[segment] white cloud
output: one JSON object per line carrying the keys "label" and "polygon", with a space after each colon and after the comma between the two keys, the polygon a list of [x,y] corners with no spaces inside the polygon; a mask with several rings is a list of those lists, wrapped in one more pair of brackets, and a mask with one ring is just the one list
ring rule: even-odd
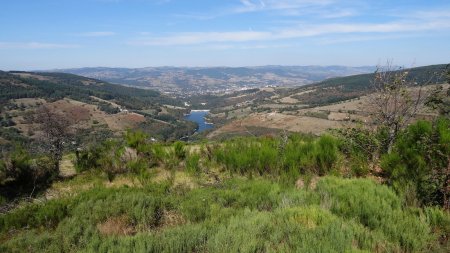
{"label": "white cloud", "polygon": [[31,42],[0,42],[0,49],[59,49],[76,48],[80,47],[79,45],[75,44],[63,44],[51,43]]}
{"label": "white cloud", "polygon": [[294,46],[290,44],[262,44],[256,43],[258,44],[246,44],[242,45],[228,44],[215,44],[204,46],[199,47],[195,47],[195,49],[202,50],[208,49],[217,50],[227,50],[231,49],[236,50],[253,50],[258,49],[279,48],[286,48]]}
{"label": "white cloud", "polygon": [[432,20],[446,18],[450,18],[450,9],[442,9],[440,10],[434,10],[424,11],[420,11],[413,13],[414,17],[419,18]]}
{"label": "white cloud", "polygon": [[336,44],[354,42],[371,41],[384,40],[388,40],[405,38],[409,38],[420,37],[420,35],[416,34],[389,34],[385,35],[361,35],[345,36],[337,38],[322,38],[319,40],[319,44],[323,45]]}
{"label": "white cloud", "polygon": [[313,15],[318,18],[332,18],[354,16],[357,12],[353,9],[347,9],[341,7],[337,8],[337,0],[240,0],[240,4],[234,6],[229,8],[223,8],[218,11],[211,10],[208,14],[202,13],[190,13],[178,14],[172,15],[176,18],[186,18],[198,20],[209,20],[225,16],[250,13],[255,12],[272,12],[276,15],[287,16],[294,16]]}
{"label": "white cloud", "polygon": [[95,32],[88,32],[76,34],[76,36],[87,37],[100,37],[113,36],[117,34],[115,32],[107,31],[97,31]]}
{"label": "white cloud", "polygon": [[314,6],[323,6],[330,5],[336,1],[330,0],[241,0],[241,6],[235,8],[234,12],[240,13],[261,11],[280,10],[290,10]]}
{"label": "white cloud", "polygon": [[208,43],[221,42],[241,42],[261,40],[269,40],[272,34],[269,32],[240,31],[239,31],[234,32],[202,32],[182,33],[175,35],[162,37],[158,37],[143,39],[138,40],[129,42],[129,44],[136,45],[168,45],[166,46],[175,45],[187,45]]}
{"label": "white cloud", "polygon": [[450,29],[450,23],[446,20],[432,21],[424,22],[422,19],[420,22],[404,21],[400,22],[380,23],[339,23],[321,24],[317,25],[313,24],[299,24],[298,26],[269,31],[242,31],[220,32],[199,32],[181,33],[173,35],[154,37],[145,37],[128,43],[134,45],[165,46],[202,44],[211,43],[239,42],[260,41],[268,41],[294,39],[300,38],[334,34],[368,34],[372,33],[381,34],[406,33],[411,32],[446,30]]}

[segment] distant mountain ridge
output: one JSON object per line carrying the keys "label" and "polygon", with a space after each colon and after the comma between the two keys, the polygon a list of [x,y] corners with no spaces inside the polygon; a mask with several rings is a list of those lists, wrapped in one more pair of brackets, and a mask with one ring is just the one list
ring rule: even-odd
{"label": "distant mountain ridge", "polygon": [[53,72],[58,72],[69,73],[105,81],[112,83],[135,87],[156,89],[163,92],[188,94],[209,93],[214,93],[243,88],[258,88],[268,86],[285,86],[292,87],[305,85],[324,80],[329,78],[369,73],[375,71],[376,67],[372,66],[353,67],[341,66],[287,66],[269,65],[267,66],[245,67],[157,67],[135,68],[118,68],[96,67],[50,70]]}

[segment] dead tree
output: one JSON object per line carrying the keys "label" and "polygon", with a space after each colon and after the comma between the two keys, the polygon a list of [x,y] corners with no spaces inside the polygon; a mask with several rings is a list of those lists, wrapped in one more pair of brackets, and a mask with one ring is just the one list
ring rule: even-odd
{"label": "dead tree", "polygon": [[59,172],[60,162],[63,156],[65,145],[70,141],[71,131],[71,123],[69,119],[64,115],[53,110],[46,106],[41,106],[43,107],[39,108],[36,115],[37,123],[40,123],[40,129],[43,133],[42,140],[47,152],[48,152],[54,164],[54,169]]}
{"label": "dead tree", "polygon": [[375,72],[375,76],[372,84],[374,93],[369,96],[367,108],[375,126],[383,128],[387,131],[386,149],[390,152],[393,144],[398,135],[399,131],[403,129],[415,118],[427,99],[427,95],[422,86],[430,83],[432,77],[427,81],[418,85],[415,80],[408,77],[408,71],[403,69],[394,70],[392,66],[389,62],[385,68],[380,68]]}

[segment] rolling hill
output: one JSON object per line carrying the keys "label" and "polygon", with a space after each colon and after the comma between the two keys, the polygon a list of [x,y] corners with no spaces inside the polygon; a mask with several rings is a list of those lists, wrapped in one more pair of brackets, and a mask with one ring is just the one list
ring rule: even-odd
{"label": "rolling hill", "polygon": [[40,137],[39,125],[34,118],[36,111],[45,106],[67,118],[77,130],[77,138],[90,138],[98,133],[102,139],[108,136],[120,134],[127,129],[144,129],[159,139],[177,139],[194,131],[196,127],[194,123],[183,120],[183,116],[187,111],[181,106],[181,101],[176,100],[157,91],[141,89],[112,84],[94,79],[63,73],[8,72],[7,72],[0,72],[0,143],[4,144],[1,148],[10,148],[15,142],[26,143]]}
{"label": "rolling hill", "polygon": [[[323,105],[355,98],[365,95],[373,91],[371,82],[374,78],[374,73],[365,74],[342,77],[330,78],[323,81],[290,90],[290,94],[292,98],[299,100],[306,104],[313,105]],[[409,78],[415,81],[417,85],[437,83],[442,83],[445,79],[442,75],[447,65],[443,64],[433,65],[407,69]]]}
{"label": "rolling hill", "polygon": [[102,67],[94,68],[64,69],[51,71],[58,72],[69,73],[107,81],[113,83],[145,88],[151,88],[166,92],[185,95],[212,93],[220,93],[229,90],[235,90],[243,88],[256,88],[268,86],[286,86],[290,87],[308,84],[326,79],[332,77],[352,75],[373,72],[376,68],[371,66],[363,67],[329,66],[261,66],[259,67],[207,67],[203,68],[199,67],[160,67],[138,68],[134,69],[126,68],[106,68]]}
{"label": "rolling hill", "polygon": [[[256,135],[270,133],[276,133],[282,130],[318,134],[324,133],[327,129],[345,127],[357,122],[364,122],[368,120],[364,107],[368,102],[367,97],[374,93],[371,84],[375,74],[363,74],[353,76],[334,78],[296,88],[270,88],[256,89],[251,93],[216,97],[209,101],[215,101],[208,106],[218,105],[211,111],[210,120],[218,126],[208,137],[213,138],[227,138],[231,135]],[[408,78],[414,80],[418,85],[431,84],[425,89],[433,89],[433,84],[441,84],[446,83],[444,75],[442,75],[447,65],[433,65],[409,69]],[[430,117],[433,113],[425,110],[419,113],[420,118]],[[443,93],[449,88],[446,84]]]}

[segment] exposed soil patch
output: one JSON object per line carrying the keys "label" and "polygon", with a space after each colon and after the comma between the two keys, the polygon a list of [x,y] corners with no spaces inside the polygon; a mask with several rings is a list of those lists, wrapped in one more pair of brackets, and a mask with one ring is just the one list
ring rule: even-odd
{"label": "exposed soil patch", "polygon": [[342,126],[341,122],[317,118],[301,116],[286,115],[286,114],[271,112],[273,113],[260,113],[252,114],[245,118],[233,121],[214,131],[208,135],[208,138],[212,138],[222,134],[233,132],[244,132],[249,131],[247,127],[260,127],[285,130],[292,132],[298,132],[320,134],[331,128],[338,128]]}
{"label": "exposed soil patch", "polygon": [[111,115],[107,115],[105,116],[105,120],[108,125],[109,128],[114,131],[120,131],[129,128],[133,128],[137,126],[140,123],[145,121],[145,117],[142,115],[135,113],[130,113],[122,112],[124,113],[120,113]]}
{"label": "exposed soil patch", "polygon": [[[128,236],[133,235],[137,233],[139,229],[135,227],[130,217],[125,214],[118,216],[110,217],[106,220],[102,222],[97,224],[97,228],[100,234],[107,236]],[[152,227],[151,230],[157,231],[167,229],[165,228],[175,227],[187,223],[183,216],[174,210],[163,210],[162,215],[160,222],[156,227]]]}
{"label": "exposed soil patch", "polygon": [[177,212],[173,210],[165,210],[163,211],[163,215],[159,228],[161,229],[178,226],[183,224],[186,222],[183,216]]}
{"label": "exposed soil patch", "polygon": [[97,224],[97,229],[99,230],[100,234],[108,236],[125,236],[132,235],[136,233],[136,228],[132,225],[131,220],[127,215],[120,215],[122,216],[112,217],[108,218],[107,220],[101,223]]}
{"label": "exposed soil patch", "polygon": [[300,101],[296,99],[291,97],[292,96],[288,96],[288,97],[281,98],[280,101],[281,103],[294,104],[299,103]]}
{"label": "exposed soil patch", "polygon": [[64,114],[66,117],[74,121],[75,122],[85,121],[90,119],[90,110],[85,107],[82,106],[82,103],[73,101],[71,100],[60,100],[55,102],[48,104],[49,107],[54,109],[54,110]]}

